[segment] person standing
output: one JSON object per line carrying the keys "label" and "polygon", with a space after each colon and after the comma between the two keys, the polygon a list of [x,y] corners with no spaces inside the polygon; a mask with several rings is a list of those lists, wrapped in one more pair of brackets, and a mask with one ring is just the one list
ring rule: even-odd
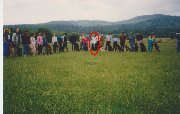
{"label": "person standing", "polygon": [[148,38],[148,52],[152,52],[153,46],[153,42],[152,33]]}
{"label": "person standing", "polygon": [[42,33],[39,33],[39,34],[37,38],[38,50],[38,55],[40,55],[41,54],[42,56],[42,50],[43,42],[43,38]]}
{"label": "person standing", "polygon": [[74,34],[70,37],[70,41],[72,44],[72,50],[75,51],[76,49],[75,50],[76,46],[76,43],[77,39],[75,35],[75,33],[72,33]]}
{"label": "person standing", "polygon": [[19,28],[17,28],[15,33],[13,33],[12,37],[12,41],[14,48],[14,54],[12,55],[17,56],[23,55],[22,54],[22,50],[21,46],[22,42],[22,34],[21,36]]}
{"label": "person standing", "polygon": [[100,36],[100,48],[103,49],[104,47],[105,38],[104,37],[102,33]]}
{"label": "person standing", "polygon": [[135,38],[133,32],[131,32],[129,38],[129,40],[131,51],[132,52],[136,51],[135,50]]}
{"label": "person standing", "polygon": [[176,33],[176,51],[177,53],[180,52],[180,33]]}
{"label": "person standing", "polygon": [[136,35],[136,40],[138,48],[138,52],[139,50],[141,53],[142,49],[141,51],[141,45],[143,42],[143,36],[141,32],[137,32],[139,33]]}
{"label": "person standing", "polygon": [[92,36],[92,41],[91,39],[92,46],[92,50],[95,51],[97,46],[96,47],[97,43],[97,38],[94,34],[94,36]]}
{"label": "person standing", "polygon": [[120,36],[120,41],[121,51],[124,52],[125,45],[126,37],[123,31],[122,34]]}
{"label": "person standing", "polygon": [[42,51],[44,55],[47,54],[48,42],[47,38],[46,33],[43,33],[43,47]]}
{"label": "person standing", "polygon": [[118,38],[116,34],[115,37],[111,40],[113,40],[113,51],[116,51],[117,49],[117,44]]}
{"label": "person standing", "polygon": [[33,55],[34,57],[36,54],[36,38],[35,40],[36,35],[34,34],[30,39],[30,44],[31,52]]}
{"label": "person standing", "polygon": [[97,41],[95,45],[95,50],[99,50],[100,48],[100,41],[99,41],[101,38],[101,36],[96,35],[96,39]]}
{"label": "person standing", "polygon": [[59,52],[63,51],[63,36],[62,38],[61,33],[58,33],[57,38],[58,43],[59,47]]}
{"label": "person standing", "polygon": [[67,33],[66,32],[64,36],[63,49],[64,52],[65,47],[67,52],[68,52],[67,41]]}
{"label": "person standing", "polygon": [[88,42],[90,41],[87,37],[86,39],[86,35],[84,35],[84,37],[82,39],[82,51],[87,51],[88,49]]}
{"label": "person standing", "polygon": [[80,46],[80,50],[83,50],[83,41],[82,40],[84,37],[83,33],[81,33],[79,38]]}
{"label": "person standing", "polygon": [[3,55],[4,57],[8,57],[9,55],[9,51],[10,37],[10,30],[9,29],[5,29],[4,31],[3,38]]}
{"label": "person standing", "polygon": [[109,32],[107,36],[106,34],[106,45],[105,50],[108,50],[106,49],[110,50],[110,46],[111,48],[110,44],[112,40],[112,37]]}
{"label": "person standing", "polygon": [[55,33],[52,38],[53,50],[54,53],[56,53],[57,45],[57,41],[58,43],[57,38]]}
{"label": "person standing", "polygon": [[156,35],[153,31],[153,33],[151,33],[151,36],[153,40],[153,46],[154,46],[156,51],[159,52],[160,52],[159,48],[156,37]]}
{"label": "person standing", "polygon": [[28,31],[26,30],[22,36],[22,41],[23,51],[23,55],[26,56],[29,54],[29,49],[30,41],[30,37]]}

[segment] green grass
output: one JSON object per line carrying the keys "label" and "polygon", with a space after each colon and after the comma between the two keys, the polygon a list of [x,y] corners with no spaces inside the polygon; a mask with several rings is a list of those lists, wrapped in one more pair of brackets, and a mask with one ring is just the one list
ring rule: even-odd
{"label": "green grass", "polygon": [[180,114],[180,54],[175,53],[175,43],[160,44],[161,52],[159,53],[154,52],[152,53],[133,53],[127,52],[123,53],[117,52],[118,53],[110,52],[101,52],[95,57],[91,56],[88,52],[68,52],[56,54],[48,56],[24,57],[4,59],[4,114],[79,114]]}

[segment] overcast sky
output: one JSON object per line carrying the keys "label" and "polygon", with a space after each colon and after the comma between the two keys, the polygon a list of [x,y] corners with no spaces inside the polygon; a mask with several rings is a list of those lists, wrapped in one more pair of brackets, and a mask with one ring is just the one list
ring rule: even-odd
{"label": "overcast sky", "polygon": [[41,23],[50,21],[65,20],[96,20],[115,21],[119,21],[129,19],[133,17],[143,15],[160,14],[175,15],[180,16],[180,0],[4,0],[3,17],[4,24],[19,24],[28,23],[26,24],[35,23]]}

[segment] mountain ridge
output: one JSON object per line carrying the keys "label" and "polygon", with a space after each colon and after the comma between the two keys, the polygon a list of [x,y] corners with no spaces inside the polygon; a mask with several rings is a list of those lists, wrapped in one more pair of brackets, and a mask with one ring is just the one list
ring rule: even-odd
{"label": "mountain ridge", "polygon": [[156,14],[152,15],[144,15],[135,17],[128,20],[113,22],[97,20],[81,20],[61,21],[52,21],[44,23],[38,24],[32,24],[8,25],[4,25],[4,27],[19,28],[29,28],[34,30],[34,31],[38,29],[43,27],[48,28],[53,32],[65,31],[66,32],[81,32],[88,33],[92,31],[97,31],[103,33],[111,32],[112,33],[116,34],[122,32],[129,32],[131,31],[136,32],[140,31],[145,34],[148,34],[153,31],[154,32],[155,32],[160,36],[165,37],[169,37],[176,33],[176,32],[180,32],[180,16],[172,16],[160,14]]}

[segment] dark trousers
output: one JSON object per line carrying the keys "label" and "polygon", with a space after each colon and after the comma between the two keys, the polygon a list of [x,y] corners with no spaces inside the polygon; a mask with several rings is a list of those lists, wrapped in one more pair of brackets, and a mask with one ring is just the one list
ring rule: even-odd
{"label": "dark trousers", "polygon": [[75,49],[76,43],[72,43],[72,50],[75,51]]}
{"label": "dark trousers", "polygon": [[56,53],[57,43],[58,42],[54,42],[53,47],[53,52]]}
{"label": "dark trousers", "polygon": [[107,50],[107,47],[109,51],[110,47],[110,41],[106,41],[106,45],[105,50]]}
{"label": "dark trousers", "polygon": [[117,48],[117,41],[116,41],[114,42],[113,43],[113,52],[115,50],[116,52]]}
{"label": "dark trousers", "polygon": [[9,55],[9,44],[5,43],[3,45],[3,53],[4,57],[8,57]]}
{"label": "dark trousers", "polygon": [[80,50],[83,50],[83,42],[81,42],[80,45]]}
{"label": "dark trousers", "polygon": [[158,47],[157,43],[155,43],[153,44],[152,48],[153,50],[153,46],[155,47],[156,51],[159,51],[159,47]]}
{"label": "dark trousers", "polygon": [[42,54],[42,45],[38,45],[38,55]]}
{"label": "dark trousers", "polygon": [[87,43],[83,42],[82,43],[82,50],[87,51]]}
{"label": "dark trousers", "polygon": [[23,46],[23,55],[28,55],[29,53],[28,54],[29,50],[29,44],[22,44]]}
{"label": "dark trousers", "polygon": [[99,41],[97,41],[97,43],[95,45],[95,50],[98,50]]}
{"label": "dark trousers", "polygon": [[63,51],[64,51],[65,47],[68,52],[67,42],[64,42],[63,45]]}
{"label": "dark trousers", "polygon": [[63,43],[62,42],[58,42],[59,46],[59,51],[63,51],[63,44],[62,46]]}
{"label": "dark trousers", "polygon": [[120,42],[121,47],[121,51],[124,52],[125,42]]}
{"label": "dark trousers", "polygon": [[92,50],[95,51],[96,50],[95,46],[96,47],[95,45],[97,44],[92,44]]}
{"label": "dark trousers", "polygon": [[22,51],[22,47],[21,49],[19,44],[14,44],[14,56],[21,56],[23,52]]}

